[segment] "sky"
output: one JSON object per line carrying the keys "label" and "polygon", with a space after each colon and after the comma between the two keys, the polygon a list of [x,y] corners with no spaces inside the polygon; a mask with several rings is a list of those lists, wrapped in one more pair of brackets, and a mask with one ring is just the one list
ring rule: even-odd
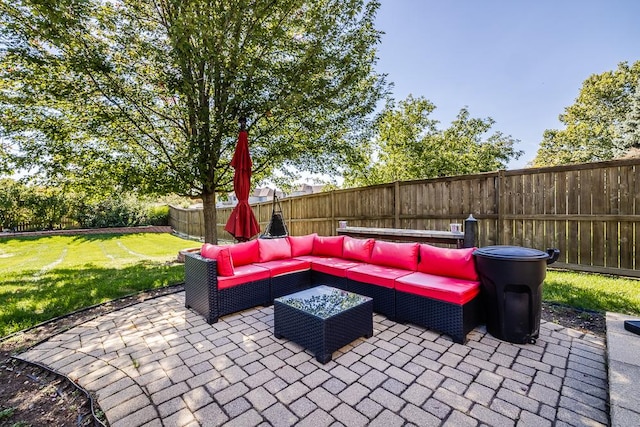
{"label": "sky", "polygon": [[545,129],[561,129],[565,126],[557,119],[565,108],[573,104],[585,79],[591,75],[616,69],[619,62],[634,62],[640,60],[640,0],[382,0],[376,21],[377,28],[385,33],[379,46],[377,71],[386,74],[389,82],[393,82],[393,97],[399,101],[410,95],[425,97],[437,106],[431,117],[441,121],[440,128],[447,128],[462,107],[467,106],[472,117],[492,117],[496,122],[492,129],[520,140],[515,149],[525,151],[520,158],[509,163],[508,169],[524,168],[534,158]]}

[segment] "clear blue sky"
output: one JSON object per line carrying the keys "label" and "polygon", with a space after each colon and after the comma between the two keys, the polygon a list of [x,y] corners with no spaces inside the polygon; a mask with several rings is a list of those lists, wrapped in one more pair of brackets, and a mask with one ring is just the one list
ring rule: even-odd
{"label": "clear blue sky", "polygon": [[496,122],[494,128],[521,141],[517,148],[524,151],[523,156],[509,164],[509,170],[524,167],[535,155],[545,129],[558,129],[563,127],[557,118],[564,108],[574,103],[583,82],[588,76],[617,68],[619,62],[640,60],[640,0],[382,0],[376,22],[377,28],[385,32],[379,50],[378,72],[388,74],[388,80],[394,83],[393,95],[398,101],[411,94],[429,99],[438,107],[431,116],[440,121],[443,128],[448,126],[462,107],[468,106],[472,117],[492,117]]}

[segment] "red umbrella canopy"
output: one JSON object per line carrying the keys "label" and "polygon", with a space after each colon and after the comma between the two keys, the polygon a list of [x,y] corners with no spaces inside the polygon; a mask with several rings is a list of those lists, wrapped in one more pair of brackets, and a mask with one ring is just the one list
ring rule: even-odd
{"label": "red umbrella canopy", "polygon": [[245,241],[259,233],[260,229],[258,222],[248,202],[251,183],[252,165],[248,144],[248,134],[244,127],[244,122],[239,133],[238,141],[235,152],[230,164],[234,169],[234,189],[238,202],[231,215],[224,229],[234,236],[238,241]]}

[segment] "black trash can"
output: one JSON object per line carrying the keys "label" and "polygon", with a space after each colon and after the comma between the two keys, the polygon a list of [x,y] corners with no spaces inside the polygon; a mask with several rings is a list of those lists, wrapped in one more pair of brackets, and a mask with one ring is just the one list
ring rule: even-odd
{"label": "black trash can", "polygon": [[546,275],[546,266],[556,261],[559,255],[559,249],[547,249],[547,253],[534,249],[514,246],[487,246],[474,251],[475,259],[483,290],[486,316],[486,324],[488,332],[495,337],[505,341],[521,344],[528,343],[534,343],[539,335],[539,330],[541,314],[542,284]]}

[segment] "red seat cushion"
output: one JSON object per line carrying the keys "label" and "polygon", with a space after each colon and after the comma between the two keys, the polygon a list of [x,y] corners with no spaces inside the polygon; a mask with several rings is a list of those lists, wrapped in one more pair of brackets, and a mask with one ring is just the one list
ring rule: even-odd
{"label": "red seat cushion", "polygon": [[251,264],[259,260],[259,245],[257,240],[252,240],[247,242],[239,243],[229,246],[234,267],[236,267]]}
{"label": "red seat cushion", "polygon": [[[258,266],[253,264],[252,264],[235,267],[235,272],[234,276],[218,277],[218,288],[223,289],[240,285],[250,282],[261,280],[269,279],[271,274],[269,269]],[[268,282],[265,286],[269,286]]]}
{"label": "red seat cushion", "polygon": [[300,260],[309,261],[307,262],[313,263],[313,261],[314,261],[325,258],[326,257],[322,257],[311,255],[304,255],[302,256],[296,256],[295,259]]}
{"label": "red seat cushion", "polygon": [[362,265],[362,263],[354,261],[342,259],[343,258],[323,257],[318,257],[311,262],[312,270],[332,275],[338,277],[346,277],[346,271],[351,268]]}
{"label": "red seat cushion", "polygon": [[435,275],[453,277],[468,280],[475,281],[479,280],[475,264],[473,253],[477,248],[454,249],[450,248],[441,248],[426,244],[420,244],[420,261],[416,270],[421,272]]}
{"label": "red seat cushion", "polygon": [[311,267],[311,262],[297,259],[293,259],[289,259],[275,260],[266,262],[262,262],[258,265],[263,268],[269,269],[272,277],[278,276],[283,274],[296,272],[301,271],[309,270]]}
{"label": "red seat cushion", "polygon": [[312,255],[332,257],[336,257],[340,258],[343,254],[343,244],[344,236],[315,236],[313,246]]}
{"label": "red seat cushion", "polygon": [[311,254],[315,237],[318,234],[314,233],[309,235],[301,236],[287,236],[291,247],[291,256],[294,257],[307,255]]}
{"label": "red seat cushion", "polygon": [[362,264],[360,265],[346,270],[346,277],[351,280],[367,283],[374,285],[382,286],[388,288],[394,288],[396,279],[412,273],[411,271],[397,268],[378,265],[366,264]]}
{"label": "red seat cushion", "polygon": [[288,238],[265,239],[257,239],[259,248],[259,262],[261,263],[275,260],[291,258],[291,247]]}
{"label": "red seat cushion", "polygon": [[349,236],[345,236],[343,243],[343,253],[342,258],[365,262],[369,262],[371,257],[371,251],[373,247],[374,243],[374,239],[359,239],[353,238]]}
{"label": "red seat cushion", "polygon": [[230,251],[228,246],[220,246],[206,243],[201,247],[200,255],[205,258],[212,259],[217,261],[216,267],[218,276],[234,276],[234,268]]}
{"label": "red seat cushion", "polygon": [[477,296],[480,292],[480,282],[428,274],[420,272],[415,272],[397,279],[395,287],[396,291],[409,293],[433,299],[461,305],[468,302]]}
{"label": "red seat cushion", "polygon": [[418,251],[419,247],[418,243],[403,243],[389,242],[376,240],[373,247],[370,262],[377,265],[398,268],[412,271],[416,271],[418,262]]}

